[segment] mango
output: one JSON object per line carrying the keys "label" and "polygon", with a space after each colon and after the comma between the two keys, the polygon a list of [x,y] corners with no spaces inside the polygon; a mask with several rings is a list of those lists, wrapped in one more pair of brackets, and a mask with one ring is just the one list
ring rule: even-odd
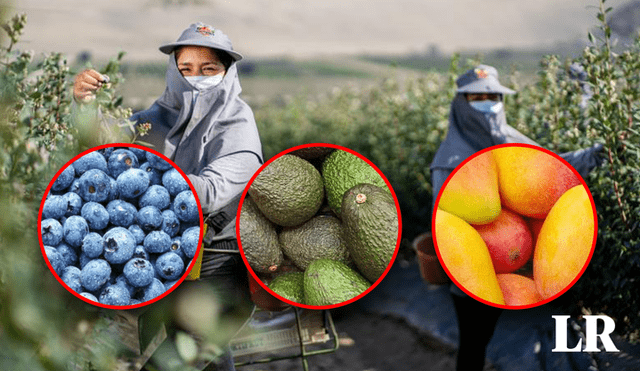
{"label": "mango", "polygon": [[540,149],[525,147],[503,147],[492,150],[498,168],[499,188],[503,205],[520,214],[535,218],[544,218],[559,198],[569,189],[582,183],[579,178],[565,162]]}
{"label": "mango", "polygon": [[548,214],[538,235],[533,258],[533,268],[534,280],[538,291],[544,299],[550,298],[568,288],[585,267],[592,253],[595,235],[595,222],[593,206],[586,189],[582,184],[570,189],[561,196]]}
{"label": "mango", "polygon": [[518,274],[510,273],[496,275],[501,288],[507,306],[526,306],[535,304],[543,300],[539,293],[537,291],[535,283],[533,279]]}
{"label": "mango", "polygon": [[533,240],[533,245],[534,247],[537,241],[537,238],[544,222],[544,219],[528,218],[527,219],[527,223],[529,227],[532,234]]}
{"label": "mango", "polygon": [[498,187],[498,170],[492,154],[489,150],[473,158],[453,173],[447,184],[443,188],[438,204],[439,208],[455,215],[472,224],[486,224],[497,218],[501,211],[500,195]]}
{"label": "mango", "polygon": [[473,226],[480,234],[486,244],[490,254],[496,273],[510,273],[516,271],[529,261],[533,252],[533,242],[531,233],[527,224],[523,217],[505,208],[503,208],[499,216],[493,222],[483,225]]}
{"label": "mango", "polygon": [[437,209],[435,217],[435,239],[436,247],[444,267],[457,284],[479,298],[492,303],[504,305],[504,300],[487,247],[481,236],[472,226],[462,219],[442,209]]}

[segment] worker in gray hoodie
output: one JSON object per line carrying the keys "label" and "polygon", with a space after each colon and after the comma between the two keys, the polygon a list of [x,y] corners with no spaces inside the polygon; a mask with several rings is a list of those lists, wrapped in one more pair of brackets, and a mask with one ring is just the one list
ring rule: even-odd
{"label": "worker in gray hoodie", "polygon": [[[432,211],[435,207],[435,202],[443,184],[456,167],[473,154],[491,146],[508,143],[538,144],[511,126],[507,124],[504,106],[504,96],[516,92],[500,84],[497,71],[493,66],[480,65],[462,74],[457,80],[457,93],[451,105],[449,124],[447,135],[439,147],[430,166],[433,191],[433,200]],[[492,336],[499,317],[502,310],[479,302],[467,295],[455,285],[451,284],[452,297],[457,316],[459,333],[459,343],[456,369],[468,371],[484,369],[486,348]],[[584,177],[595,167],[602,163],[602,145],[597,144],[586,149],[560,154],[571,165]]]}
{"label": "worker in gray hoodie", "polygon": [[[151,123],[151,128],[144,140],[172,160],[186,173],[197,193],[208,228],[204,241],[204,250],[199,281],[211,282],[230,308],[249,304],[248,284],[246,268],[240,255],[235,232],[236,213],[242,192],[250,179],[263,162],[261,143],[252,110],[239,96],[241,91],[236,64],[243,57],[233,49],[230,39],[222,31],[201,23],[194,23],[183,31],[177,41],[163,45],[158,49],[168,55],[165,92],[147,109],[133,114],[130,119],[136,125]],[[95,70],[85,70],[76,76],[73,93],[76,101],[81,103],[92,99],[96,90],[109,80]],[[233,369],[233,364],[229,362],[224,369]]]}

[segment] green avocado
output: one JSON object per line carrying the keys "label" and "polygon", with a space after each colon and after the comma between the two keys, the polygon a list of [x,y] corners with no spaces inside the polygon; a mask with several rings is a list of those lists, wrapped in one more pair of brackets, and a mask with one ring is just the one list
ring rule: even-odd
{"label": "green avocado", "polygon": [[278,276],[271,281],[268,286],[272,291],[285,298],[294,302],[304,304],[304,272],[290,272]]}
{"label": "green avocado", "polygon": [[379,173],[374,168],[361,158],[349,152],[342,150],[336,150],[323,161],[322,172],[328,203],[331,208],[337,215],[341,215],[341,209],[342,197],[346,191],[357,184],[364,183],[368,183],[373,184],[388,190],[386,183]]}
{"label": "green avocado", "polygon": [[250,197],[245,197],[241,209],[239,217],[239,240],[247,262],[254,271],[262,273],[269,273],[273,272],[279,267],[283,260],[283,255],[279,245],[278,236],[274,225],[263,215]]}
{"label": "green avocado", "polygon": [[371,282],[375,282],[384,272],[393,258],[399,236],[399,217],[393,197],[388,190],[371,184],[359,184],[346,191],[342,200],[342,219],[345,238],[350,255],[360,272]]}
{"label": "green avocado", "polygon": [[351,263],[347,249],[346,242],[343,237],[343,232],[342,225],[339,219],[330,215],[318,215],[299,226],[293,227],[286,227],[279,234],[279,239],[281,248],[284,254],[292,260],[300,269],[305,270],[312,261],[319,259],[328,259],[337,260],[347,264]]}
{"label": "green avocado", "polygon": [[324,198],[324,187],[322,178],[319,172],[310,162],[293,155],[285,154],[276,159],[260,171],[247,191],[263,214],[272,222],[281,226],[293,226],[301,224],[313,217],[322,205]]}
{"label": "green avocado", "polygon": [[327,259],[318,259],[311,263],[304,273],[304,291],[305,303],[309,305],[318,306],[332,305],[347,301],[361,294],[369,288],[371,283],[355,271],[343,263],[338,261]]}

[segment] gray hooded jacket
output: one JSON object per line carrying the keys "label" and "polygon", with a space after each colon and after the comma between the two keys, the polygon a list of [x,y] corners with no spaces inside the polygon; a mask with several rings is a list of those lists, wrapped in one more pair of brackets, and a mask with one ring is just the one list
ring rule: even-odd
{"label": "gray hooded jacket", "polygon": [[206,242],[235,239],[235,219],[240,197],[246,185],[263,161],[261,145],[253,114],[249,106],[239,98],[241,90],[235,63],[229,67],[221,83],[213,87],[200,91],[195,90],[178,70],[174,54],[170,54],[166,77],[166,88],[163,94],[149,109],[135,113],[130,119],[138,124],[149,122],[153,125],[148,135],[142,139],[153,144],[154,148],[172,160],[187,174],[195,189],[199,198],[205,218],[213,222],[214,228],[210,228],[205,238]]}
{"label": "gray hooded jacket", "polygon": [[[454,169],[468,157],[481,150],[496,145],[510,143],[521,143],[535,145],[539,145],[506,123],[504,108],[497,113],[483,113],[473,108],[467,101],[463,94],[458,94],[454,99],[451,106],[449,125],[447,136],[438,149],[430,166],[432,177],[433,195],[434,204],[441,187],[448,176]],[[586,149],[560,154],[560,156],[573,166],[584,178],[591,169],[598,165],[597,152],[603,147],[598,144]]]}

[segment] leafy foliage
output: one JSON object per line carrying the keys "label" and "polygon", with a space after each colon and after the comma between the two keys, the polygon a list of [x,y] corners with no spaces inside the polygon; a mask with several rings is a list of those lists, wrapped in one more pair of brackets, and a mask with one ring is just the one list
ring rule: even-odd
{"label": "leafy foliage", "polygon": [[[612,46],[611,33],[605,17],[611,9],[604,6],[605,1],[601,1],[597,17],[600,23],[599,38],[590,33],[591,44],[578,58],[561,62],[557,56],[548,55],[541,62],[537,81],[532,85],[518,86],[518,72],[513,71],[509,77],[509,85],[519,92],[506,100],[507,117],[510,124],[543,146],[557,153],[579,150],[599,143],[603,145],[604,163],[590,173],[586,180],[597,206],[599,233],[595,253],[585,274],[564,301],[574,311],[602,312],[618,320],[618,331],[636,340],[640,326],[640,286],[636,273],[640,265],[640,101],[640,39],[616,52]],[[455,78],[460,72],[460,61],[454,56],[447,74],[430,73],[417,80],[405,82],[404,86],[394,79],[386,79],[378,86],[365,91],[337,90],[331,95],[316,99],[297,98],[282,106],[257,107],[256,116],[263,140],[265,155],[269,157],[295,145],[322,141],[343,145],[359,152],[378,166],[389,179],[399,198],[403,220],[403,245],[407,246],[415,235],[430,228],[430,208],[432,204],[429,165],[446,132],[448,124],[449,105],[455,91]],[[479,61],[467,61],[470,67]]]}
{"label": "leafy foliage", "polygon": [[[71,358],[88,338],[92,330],[106,325],[101,314],[92,306],[80,301],[65,290],[49,272],[39,248],[37,222],[40,202],[49,181],[63,164],[83,150],[116,138],[104,130],[92,117],[98,117],[87,106],[82,113],[74,114],[71,92],[71,71],[64,56],[59,53],[46,54],[38,62],[33,52],[14,49],[26,25],[26,15],[16,15],[3,26],[3,37],[0,46],[0,192],[0,292],[0,369],[60,370],[66,368]],[[102,72],[110,75],[113,85],[98,93],[94,105],[108,116],[117,119],[125,115],[114,89],[119,81],[118,56]],[[83,360],[86,369],[113,369],[117,347],[112,345],[94,348]]]}

